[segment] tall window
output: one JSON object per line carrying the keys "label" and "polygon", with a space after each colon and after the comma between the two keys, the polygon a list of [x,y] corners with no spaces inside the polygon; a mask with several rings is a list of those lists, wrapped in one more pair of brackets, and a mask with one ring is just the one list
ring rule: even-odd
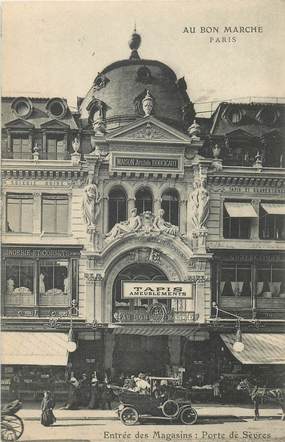
{"label": "tall window", "polygon": [[27,233],[32,233],[33,229],[33,199],[32,195],[18,194],[8,194],[7,199],[7,205],[6,228],[6,232]]}
{"label": "tall window", "polygon": [[69,265],[68,261],[62,260],[56,260],[48,259],[50,260],[40,261],[39,280],[39,291],[40,295],[51,295],[70,294],[71,287],[69,273]]}
{"label": "tall window", "polygon": [[223,220],[223,234],[224,238],[246,239],[250,239],[251,229],[251,220],[258,217],[251,203],[246,201],[228,201],[224,203]]}
{"label": "tall window", "polygon": [[259,231],[260,238],[264,239],[285,240],[285,203],[278,203],[262,203],[260,208]]}
{"label": "tall window", "polygon": [[127,219],[127,200],[125,192],[120,188],[114,188],[109,194],[109,230],[117,223],[121,221],[123,221]]}
{"label": "tall window", "polygon": [[68,195],[43,195],[42,202],[42,231],[46,233],[54,233],[58,234],[63,233],[68,233],[68,211]]}
{"label": "tall window", "polygon": [[179,208],[178,195],[176,191],[174,190],[170,190],[165,192],[164,192],[162,196],[162,201],[161,205],[163,210],[164,210],[164,217],[166,221],[170,222],[170,223],[178,226],[179,224]]}
{"label": "tall window", "polygon": [[13,135],[11,140],[12,144],[12,148],[13,156],[14,159],[30,159],[32,158],[32,154],[29,137],[28,134],[23,134],[19,135]]}
{"label": "tall window", "polygon": [[65,148],[64,137],[63,135],[52,135],[54,136],[49,136],[47,137],[46,146],[46,159],[53,160],[64,160],[66,156]]}
{"label": "tall window", "polygon": [[135,205],[139,214],[143,213],[145,211],[153,211],[153,202],[152,195],[149,189],[145,188],[141,188],[143,189],[138,190],[135,196],[136,200]]}

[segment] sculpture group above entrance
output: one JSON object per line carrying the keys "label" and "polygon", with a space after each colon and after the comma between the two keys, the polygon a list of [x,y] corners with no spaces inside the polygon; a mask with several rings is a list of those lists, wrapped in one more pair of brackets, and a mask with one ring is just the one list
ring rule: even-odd
{"label": "sculpture group above entrance", "polygon": [[137,213],[137,209],[135,208],[131,210],[131,215],[128,220],[117,223],[114,226],[106,235],[106,241],[111,241],[126,234],[131,233],[136,233],[146,235],[155,235],[166,234],[175,237],[180,236],[179,228],[176,226],[164,220],[164,210],[161,208],[156,216],[150,211],[146,211],[139,215]]}

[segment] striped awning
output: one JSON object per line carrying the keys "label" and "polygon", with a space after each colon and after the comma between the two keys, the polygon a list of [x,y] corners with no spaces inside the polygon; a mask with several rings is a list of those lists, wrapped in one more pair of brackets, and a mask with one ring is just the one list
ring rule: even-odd
{"label": "striped awning", "polygon": [[257,213],[256,212],[251,203],[243,202],[225,202],[224,204],[227,212],[230,217],[236,217],[240,218],[245,217],[249,218],[258,217]]}
{"label": "striped awning", "polygon": [[66,334],[62,333],[49,332],[1,332],[1,363],[9,365],[40,365],[51,366],[49,365],[65,366],[68,360],[67,343],[68,338]]}
{"label": "striped awning", "polygon": [[279,215],[285,215],[285,204],[277,203],[262,203],[261,205],[263,209],[268,213],[266,214]]}
{"label": "striped awning", "polygon": [[242,333],[242,341],[244,345],[244,350],[240,353],[233,351],[233,345],[235,341],[235,334],[222,334],[221,337],[227,347],[240,362],[244,364],[285,364],[285,334],[252,334]]}
{"label": "striped awning", "polygon": [[[128,335],[132,335],[155,336],[163,335],[174,336],[183,336],[187,338],[195,340],[194,338],[196,334],[197,334],[199,330],[197,326],[162,325],[154,326],[156,325],[150,326],[127,325],[125,326],[119,326],[113,329],[113,333],[117,335],[127,334]],[[197,341],[199,339],[197,335]]]}

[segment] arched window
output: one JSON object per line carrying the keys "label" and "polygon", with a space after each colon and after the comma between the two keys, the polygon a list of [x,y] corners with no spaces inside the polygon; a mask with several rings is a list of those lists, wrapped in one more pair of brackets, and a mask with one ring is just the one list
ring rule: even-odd
{"label": "arched window", "polygon": [[126,195],[123,189],[119,188],[113,188],[109,194],[109,230],[117,223],[121,221],[123,221],[127,219],[127,200]]}
{"label": "arched window", "polygon": [[145,211],[153,211],[153,202],[152,195],[149,189],[143,188],[139,190],[138,190],[135,196],[136,200],[135,205],[139,214],[143,213]]}
{"label": "arched window", "polygon": [[165,213],[164,214],[164,219],[172,224],[179,226],[179,200],[178,193],[174,190],[169,190],[165,192],[164,192],[162,196],[162,200],[161,205]]}

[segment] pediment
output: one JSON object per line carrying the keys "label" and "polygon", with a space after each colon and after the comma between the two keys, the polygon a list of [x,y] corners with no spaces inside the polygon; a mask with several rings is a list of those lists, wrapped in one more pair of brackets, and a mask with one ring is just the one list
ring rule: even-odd
{"label": "pediment", "polygon": [[183,144],[190,144],[190,140],[188,136],[181,132],[165,124],[153,117],[147,117],[139,120],[115,131],[110,134],[106,137],[108,141],[127,141],[152,142],[176,143]]}
{"label": "pediment", "polygon": [[5,127],[12,129],[33,129],[34,127],[35,126],[31,123],[23,119],[19,118],[14,120],[13,120],[5,124]]}
{"label": "pediment", "polygon": [[61,121],[57,120],[58,119],[53,119],[41,124],[40,128],[51,129],[61,129],[65,130],[69,128],[69,126]]}
{"label": "pediment", "polygon": [[253,135],[247,131],[246,131],[242,129],[237,129],[227,133],[226,136],[230,138],[243,138],[241,139],[250,138],[254,138],[254,135]]}

